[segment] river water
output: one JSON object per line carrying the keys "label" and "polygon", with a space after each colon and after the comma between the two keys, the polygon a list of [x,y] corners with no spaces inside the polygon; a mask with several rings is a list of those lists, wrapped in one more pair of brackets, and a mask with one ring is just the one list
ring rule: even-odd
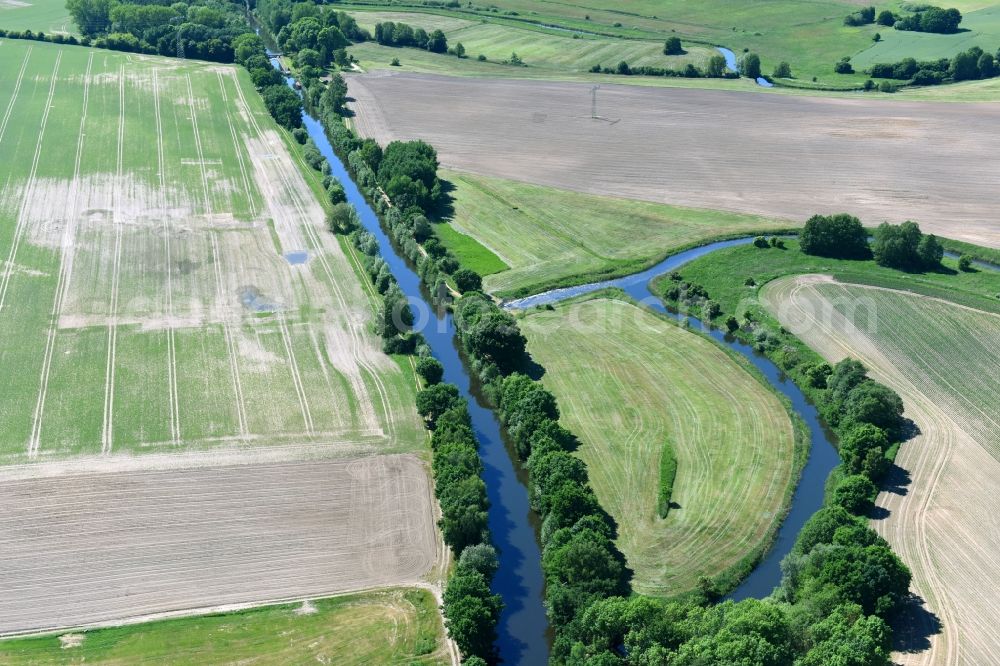
{"label": "river water", "polygon": [[[706,326],[695,318],[687,317],[692,328],[702,331],[720,343],[742,354],[761,372],[768,382],[790,400],[795,411],[804,419],[810,434],[809,456],[791,501],[789,511],[780,528],[773,546],[754,570],[728,598],[739,600],[750,597],[761,598],[769,595],[781,580],[780,562],[791,549],[803,524],[823,503],[825,482],[829,474],[841,461],[832,441],[833,434],[824,427],[815,408],[796,385],[769,359],[748,345],[717,329]],[[507,303],[506,307],[516,309],[559,302],[572,297],[612,287],[620,288],[642,305],[677,319],[686,317],[669,311],[649,289],[650,281],[714,251],[753,242],[750,237],[713,243],[673,255],[643,272],[621,278],[551,291]]]}
{"label": "river water", "polygon": [[[415,326],[425,337],[434,357],[444,365],[444,381],[454,384],[468,403],[474,430],[479,442],[489,503],[489,527],[500,554],[498,571],[493,583],[493,591],[502,596],[505,606],[498,628],[498,648],[505,664],[543,664],[547,662],[550,643],[547,619],[543,602],[544,584],[541,566],[541,552],[536,529],[536,519],[530,508],[527,488],[501,435],[500,423],[475,390],[476,386],[461,357],[451,316],[432,307],[421,286],[419,277],[382,229],[375,213],[332,148],[318,120],[303,112],[304,127],[330,165],[332,173],[343,185],[347,199],[357,210],[362,226],[376,237],[381,254],[408,299],[417,319]],[[275,57],[271,63],[280,70]],[[294,79],[287,78],[290,86]]]}
{"label": "river water", "polygon": [[[724,47],[716,47],[718,51],[722,54],[726,61],[726,68],[733,72],[738,72],[738,66],[736,57],[733,51]],[[756,77],[756,83],[760,86],[770,88],[774,85],[764,77]]]}

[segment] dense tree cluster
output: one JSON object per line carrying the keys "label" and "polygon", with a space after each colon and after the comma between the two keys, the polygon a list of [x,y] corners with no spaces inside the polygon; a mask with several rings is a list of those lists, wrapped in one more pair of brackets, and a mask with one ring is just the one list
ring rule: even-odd
{"label": "dense tree cluster", "polygon": [[917,224],[908,221],[898,225],[883,223],[875,231],[872,251],[876,262],[880,265],[888,267],[909,270],[933,270],[939,267],[944,253],[943,247],[934,234],[923,235]]}
{"label": "dense tree cluster", "polygon": [[377,178],[383,189],[396,206],[406,211],[416,208],[421,212],[431,210],[441,198],[441,186],[437,174],[438,163],[436,151],[426,142],[418,141],[392,141],[384,150],[377,166]]}
{"label": "dense tree cluster", "polygon": [[412,47],[423,49],[436,53],[448,53],[448,46],[446,37],[440,29],[436,29],[429,33],[421,27],[414,28],[406,23],[398,22],[390,22],[376,23],[374,38],[378,43],[385,46]]}
{"label": "dense tree cluster", "polygon": [[962,16],[959,10],[954,8],[944,9],[932,6],[926,6],[920,10],[910,15],[901,17],[895,16],[892,24],[896,30],[949,34],[957,32]]}
{"label": "dense tree cluster", "polygon": [[726,71],[725,59],[720,55],[710,57],[710,59],[704,70],[688,62],[683,69],[676,69],[652,66],[630,66],[627,61],[620,61],[616,67],[609,67],[596,64],[588,71],[592,73],[615,74],[629,76],[633,75],[671,77],[696,78],[738,78],[737,73]]}
{"label": "dense tree cluster", "polygon": [[[234,60],[248,70],[255,86],[262,96],[268,110],[279,124],[289,129],[299,128],[302,123],[302,102],[299,96],[287,86],[282,76],[271,64],[267,56],[262,38],[253,33],[244,33],[233,40]],[[321,170],[321,162],[317,161],[312,167]],[[312,149],[318,154],[313,144]]]}
{"label": "dense tree cluster", "polygon": [[946,58],[930,61],[918,61],[913,58],[907,58],[895,63],[878,63],[871,66],[867,71],[872,77],[908,81],[915,85],[932,85],[969,80],[989,79],[1000,75],[998,64],[1000,57],[1000,51],[995,55],[984,51],[979,47],[972,47],[966,51],[960,52],[950,59]]}
{"label": "dense tree cluster", "polygon": [[868,258],[870,254],[867,239],[868,235],[858,218],[847,214],[843,213],[828,216],[815,215],[807,221],[800,235],[800,248],[807,254],[838,258],[857,259]]}
{"label": "dense tree cluster", "polygon": [[874,22],[876,17],[875,8],[874,6],[869,6],[863,8],[848,15],[844,20],[844,24],[850,26],[860,26],[870,24]]}
{"label": "dense tree cluster", "polygon": [[200,0],[191,3],[160,0],[133,2],[118,0],[67,0],[66,7],[82,35],[94,46],[126,51],[192,58],[222,62],[233,62],[233,42],[238,36],[250,30],[243,12],[243,4],[221,0]]}

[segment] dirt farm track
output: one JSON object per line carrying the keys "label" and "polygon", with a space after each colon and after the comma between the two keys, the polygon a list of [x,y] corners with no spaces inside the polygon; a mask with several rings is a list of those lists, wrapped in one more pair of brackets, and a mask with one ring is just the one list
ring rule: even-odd
{"label": "dirt farm track", "polygon": [[603,84],[597,94],[597,113],[616,123],[591,118],[591,86],[573,83],[460,78],[381,72],[348,77],[358,131],[381,140],[422,138],[434,146],[446,167],[575,190],[713,209],[741,211],[799,220],[819,212],[845,211],[858,215],[867,224],[912,219],[928,231],[1000,248],[996,179],[988,176],[1000,170],[1000,104],[913,102],[859,96],[851,99]]}
{"label": "dirt farm track", "polygon": [[437,548],[428,482],[422,463],[410,454],[361,458],[193,468],[139,469],[135,471],[8,479],[6,470],[0,477],[0,605],[0,634],[105,623],[157,614],[226,605],[320,596],[385,585],[418,583],[436,562]]}

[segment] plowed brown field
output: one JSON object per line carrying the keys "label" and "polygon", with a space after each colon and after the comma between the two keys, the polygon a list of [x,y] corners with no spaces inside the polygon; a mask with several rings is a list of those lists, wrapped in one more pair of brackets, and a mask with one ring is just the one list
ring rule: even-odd
{"label": "plowed brown field", "polygon": [[712,209],[738,211],[801,220],[819,212],[848,211],[871,223],[912,219],[926,230],[989,246],[1000,246],[996,185],[988,178],[976,176],[1000,169],[1000,106],[993,104],[952,104],[890,100],[826,98],[725,91],[602,85],[597,94],[597,114],[618,122],[591,119],[591,86],[577,83],[478,79],[378,72],[348,78],[359,132],[381,140],[421,138],[435,147],[446,167],[568,189]]}
{"label": "plowed brown field", "polygon": [[320,596],[373,587],[419,583],[438,558],[428,479],[422,463],[411,455],[336,460],[45,476],[46,465],[35,466],[34,478],[4,478],[15,474],[0,471],[0,504],[5,508],[0,520],[0,634],[125,621],[163,613],[194,611],[218,606]]}

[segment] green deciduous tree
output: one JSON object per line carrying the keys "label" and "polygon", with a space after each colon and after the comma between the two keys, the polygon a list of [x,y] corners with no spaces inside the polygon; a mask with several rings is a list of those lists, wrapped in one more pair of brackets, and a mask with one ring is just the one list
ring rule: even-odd
{"label": "green deciduous tree", "polygon": [[745,77],[753,79],[758,79],[761,75],[761,64],[759,56],[754,53],[747,53],[740,59],[740,73]]}
{"label": "green deciduous tree", "polygon": [[869,250],[866,231],[858,218],[845,213],[826,216],[816,214],[808,220],[800,236],[800,244],[802,251],[808,254],[831,257],[857,259],[869,256]]}
{"label": "green deciduous tree", "polygon": [[871,509],[878,491],[870,479],[866,476],[858,474],[846,477],[840,481],[834,491],[833,502],[855,515],[864,515]]}
{"label": "green deciduous tree", "polygon": [[663,53],[666,55],[680,55],[685,53],[681,41],[678,37],[670,37],[665,42]]}

